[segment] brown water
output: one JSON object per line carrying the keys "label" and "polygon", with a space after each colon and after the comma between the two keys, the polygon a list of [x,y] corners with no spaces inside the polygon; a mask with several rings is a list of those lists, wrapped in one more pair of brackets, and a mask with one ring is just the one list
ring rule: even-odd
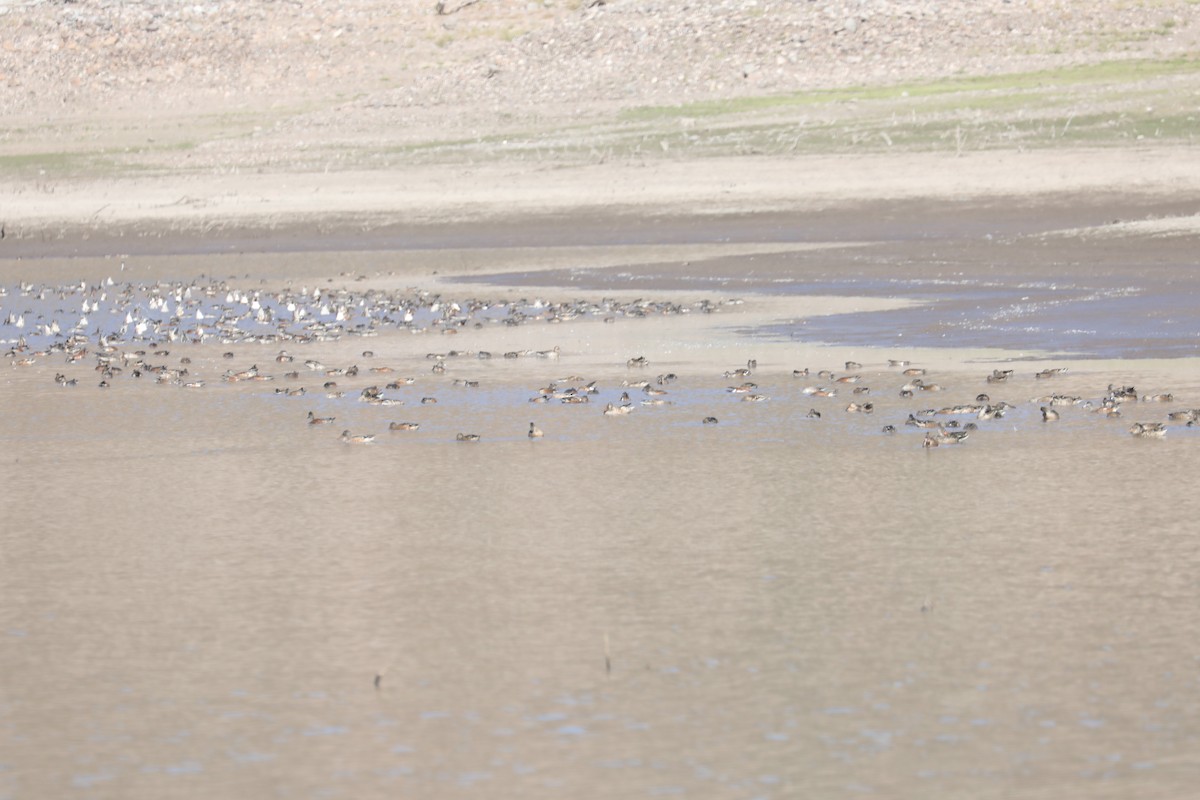
{"label": "brown water", "polygon": [[[910,797],[1188,797],[1198,780],[1200,551],[1195,542],[1200,430],[1173,423],[1164,441],[1131,438],[1128,423],[1200,405],[1200,372],[1191,360],[1071,362],[1068,374],[1044,382],[1027,363],[1007,384],[987,385],[976,354],[836,348],[738,338],[738,311],[723,315],[464,330],[458,337],[398,333],[288,348],[332,366],[388,365],[418,381],[387,393],[406,405],[379,408],[354,401],[358,390],[385,377],[337,378],[345,398],[327,399],[313,373],[288,383],[270,345],[173,344],[167,362],[186,354],[207,386],[194,391],[122,375],[100,390],[90,361],[68,366],[59,354],[25,367],[0,365],[0,797]],[[910,411],[970,402],[983,390],[1017,406],[1005,419],[983,422],[963,446],[923,449],[922,432],[901,424]],[[1175,403],[1132,403],[1121,421],[1066,406],[1058,423],[1042,424],[1035,397],[1054,391],[1098,400],[1110,382],[1175,393]],[[635,380],[676,372],[664,405],[610,418],[600,412]],[[560,359],[448,359],[446,374],[431,374],[427,351],[446,352],[447,342],[464,349],[562,348]],[[871,395],[817,398],[802,392],[853,356]],[[600,393],[582,405],[528,403],[538,387],[570,375],[598,382]],[[912,357],[947,391],[901,399],[893,357]],[[741,402],[722,373],[753,358],[763,403]],[[277,381],[222,383],[220,373],[257,363]],[[371,447],[339,443],[341,429],[379,435]],[[419,432],[388,432],[387,421],[420,420]],[[850,400],[875,402],[873,415],[846,413]],[[307,411],[339,418],[332,426],[307,426]],[[305,397],[275,395],[280,385],[305,385]],[[547,433],[536,442],[524,436],[532,419]],[[622,362],[641,353],[652,363],[641,371]],[[54,384],[57,371],[79,378],[74,388]],[[480,433],[480,443],[456,442],[457,432]]]}

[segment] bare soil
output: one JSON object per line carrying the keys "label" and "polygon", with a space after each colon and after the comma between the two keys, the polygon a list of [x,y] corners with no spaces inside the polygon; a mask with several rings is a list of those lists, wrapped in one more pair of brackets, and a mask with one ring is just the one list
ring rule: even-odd
{"label": "bare soil", "polygon": [[562,213],[704,214],[849,206],[872,200],[1032,197],[1105,191],[1144,197],[1188,197],[1200,187],[1194,143],[1199,82],[1197,6],[1187,0],[1148,2],[884,2],[745,0],[693,4],[615,0],[606,3],[414,2],[115,3],[0,2],[0,219],[7,243],[247,230],[362,231],[399,225]]}

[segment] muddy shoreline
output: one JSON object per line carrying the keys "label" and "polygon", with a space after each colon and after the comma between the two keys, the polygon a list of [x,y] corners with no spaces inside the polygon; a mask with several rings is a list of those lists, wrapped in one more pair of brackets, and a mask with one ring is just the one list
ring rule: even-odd
{"label": "muddy shoreline", "polygon": [[0,261],[121,255],[197,255],[231,253],[283,253],[427,250],[485,247],[529,247],[694,244],[744,242],[891,242],[1043,233],[1057,230],[1098,227],[1136,220],[1191,216],[1200,212],[1200,205],[1189,193],[1165,193],[1146,197],[1113,191],[1109,193],[981,196],[957,199],[845,200],[810,209],[751,211],[732,213],[688,213],[666,208],[639,212],[630,210],[497,213],[447,222],[397,222],[368,216],[299,221],[214,223],[208,231],[189,230],[172,223],[99,226],[92,231],[69,227],[55,234],[45,230],[0,239]]}

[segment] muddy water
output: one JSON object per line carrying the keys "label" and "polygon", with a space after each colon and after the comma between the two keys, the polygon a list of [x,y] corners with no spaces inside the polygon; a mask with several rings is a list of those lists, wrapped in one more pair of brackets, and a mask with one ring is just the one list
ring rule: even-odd
{"label": "muddy water", "polygon": [[[716,314],[709,329],[690,319],[627,319],[464,331],[454,338],[401,333],[314,343],[294,352],[332,365],[387,365],[416,381],[386,393],[405,405],[375,407],[354,398],[378,377],[336,378],[345,397],[327,397],[315,372],[287,382],[272,345],[170,344],[163,361],[189,356],[199,390],[120,375],[103,390],[91,365],[49,356],[27,367],[2,364],[0,434],[0,797],[845,797],[1114,797],[1186,795],[1196,783],[1199,553],[1195,545],[1200,430],[1174,422],[1163,441],[1133,439],[1126,424],[1200,405],[1200,374],[1188,359],[1070,362],[1067,374],[1039,381],[1027,363],[1005,384],[986,384],[979,354],[821,347],[793,341],[747,340]],[[1016,407],[957,446],[921,448],[923,431],[902,424],[910,412],[972,402],[981,391]],[[1031,400],[1054,392],[1099,401],[1109,382],[1174,393],[1175,402],[1128,404],[1120,421],[1071,405],[1047,425]],[[427,351],[562,347],[559,358],[447,359],[445,374],[432,374]],[[571,375],[600,387],[586,404],[530,403],[538,387]],[[890,357],[913,357],[945,391],[904,399]],[[862,361],[861,380],[826,398],[804,393],[848,357]],[[742,401],[723,374],[753,358],[761,403]],[[629,382],[675,372],[661,406]],[[219,376],[254,363],[276,381],[225,383]],[[625,391],[637,408],[622,418],[600,413]],[[379,436],[370,447],[341,444],[341,429]],[[396,420],[420,421],[419,432],[388,432]],[[308,426],[306,412],[338,418],[331,426]],[[873,414],[846,412],[849,401],[873,401]],[[624,356],[648,357],[647,369],[626,368]],[[525,437],[531,419],[547,434],[535,442]],[[79,380],[72,388],[54,384],[56,371]],[[303,384],[303,398],[275,393]]]}

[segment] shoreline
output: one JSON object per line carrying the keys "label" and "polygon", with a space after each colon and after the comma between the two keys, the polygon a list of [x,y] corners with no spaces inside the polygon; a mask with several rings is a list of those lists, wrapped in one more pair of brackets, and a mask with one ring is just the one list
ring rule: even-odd
{"label": "shoreline", "polygon": [[199,248],[201,242],[299,238],[403,237],[406,232],[481,228],[504,228],[514,220],[532,220],[534,237],[570,243],[563,231],[554,236],[536,228],[564,218],[585,231],[591,216],[622,220],[793,214],[911,203],[967,204],[977,206],[1094,206],[1118,198],[1136,215],[1138,205],[1173,204],[1181,214],[1197,213],[1194,197],[1200,194],[1200,160],[1180,158],[1184,149],[1166,148],[967,153],[962,155],[924,154],[722,158],[546,168],[535,164],[493,164],[467,168],[443,165],[394,171],[61,179],[33,185],[26,181],[0,180],[5,238],[0,244],[0,258],[64,252],[61,243],[176,238],[186,247]]}

